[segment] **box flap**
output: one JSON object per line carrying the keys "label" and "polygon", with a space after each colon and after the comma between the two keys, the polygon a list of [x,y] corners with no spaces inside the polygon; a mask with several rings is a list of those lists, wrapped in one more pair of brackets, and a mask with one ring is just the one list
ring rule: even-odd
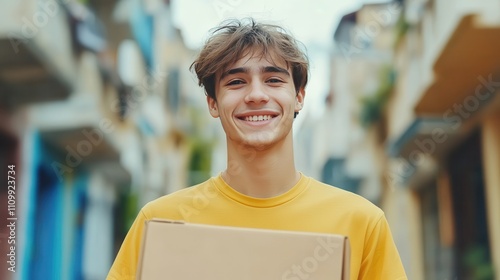
{"label": "box flap", "polygon": [[345,236],[328,234],[232,227],[195,224],[185,223],[181,221],[173,221],[154,219],[146,222],[137,275],[138,279],[148,280],[165,279],[185,280],[190,279],[224,280],[245,279],[273,280],[280,279],[290,280],[305,279],[330,279],[334,280],[349,279],[349,264],[350,250],[349,241]]}

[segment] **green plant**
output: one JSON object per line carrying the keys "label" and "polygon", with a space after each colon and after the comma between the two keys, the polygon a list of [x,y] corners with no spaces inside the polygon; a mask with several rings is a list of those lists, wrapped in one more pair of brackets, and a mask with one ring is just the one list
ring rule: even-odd
{"label": "green plant", "polygon": [[381,118],[383,111],[392,91],[394,85],[395,77],[395,72],[391,66],[385,66],[380,73],[380,84],[375,93],[369,95],[361,99],[361,107],[360,122],[362,126],[366,128],[376,122]]}
{"label": "green plant", "polygon": [[189,165],[189,174],[190,172],[189,181],[189,185],[194,185],[202,182],[210,177],[211,169],[211,165],[213,145],[211,141],[206,140],[198,138],[193,138],[191,142],[191,153]]}
{"label": "green plant", "polygon": [[468,249],[464,255],[463,261],[465,266],[469,269],[474,280],[490,280],[494,279],[494,270],[490,260],[489,259],[489,254],[487,248],[483,245],[475,245]]}
{"label": "green plant", "polygon": [[190,131],[189,129],[188,139],[190,156],[189,157],[188,171],[189,177],[188,185],[194,185],[202,182],[209,178],[211,174],[211,166],[214,143],[214,139],[207,135],[206,130],[207,123],[206,118],[201,115],[199,111],[194,108],[189,112],[192,123]]}
{"label": "green plant", "polygon": [[399,17],[397,22],[396,23],[394,28],[395,30],[394,48],[396,48],[400,43],[411,26],[406,20],[405,17],[404,12],[402,12]]}
{"label": "green plant", "polygon": [[122,199],[124,205],[125,211],[123,211],[123,218],[125,222],[124,225],[125,227],[121,229],[124,233],[128,232],[128,230],[132,225],[136,217],[139,210],[138,208],[139,206],[139,196],[137,193],[133,192],[128,192]]}

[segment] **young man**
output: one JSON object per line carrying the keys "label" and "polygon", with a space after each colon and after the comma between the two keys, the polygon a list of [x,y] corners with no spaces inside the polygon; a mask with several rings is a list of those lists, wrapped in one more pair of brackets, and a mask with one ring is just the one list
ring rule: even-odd
{"label": "young man", "polygon": [[249,22],[232,21],[216,29],[201,51],[192,66],[206,92],[208,108],[212,117],[220,119],[227,138],[227,169],[203,183],[154,200],[143,207],[126,237],[107,279],[131,279],[135,277],[140,248],[142,232],[145,220],[161,218],[216,225],[342,234],[349,237],[351,248],[351,279],[390,280],[407,279],[383,212],[377,207],[358,195],[321,183],[297,171],[294,164],[292,126],[295,116],[303,108],[308,72],[308,61],[306,55],[299,49],[297,41],[277,26],[261,24],[249,19]]}

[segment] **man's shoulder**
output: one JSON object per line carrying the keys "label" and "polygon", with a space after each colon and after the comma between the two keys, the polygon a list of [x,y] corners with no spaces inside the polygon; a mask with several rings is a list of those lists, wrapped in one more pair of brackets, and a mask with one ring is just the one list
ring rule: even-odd
{"label": "man's shoulder", "polygon": [[379,218],[384,212],[376,205],[371,201],[364,197],[360,195],[344,189],[324,183],[311,177],[310,189],[317,194],[314,195],[322,198],[322,200],[326,201],[337,209],[346,209],[354,213],[356,212],[365,214],[369,214]]}

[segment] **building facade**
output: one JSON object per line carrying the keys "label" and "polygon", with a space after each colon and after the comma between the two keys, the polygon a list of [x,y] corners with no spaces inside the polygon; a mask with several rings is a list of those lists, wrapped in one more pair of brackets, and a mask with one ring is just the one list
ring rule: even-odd
{"label": "building facade", "polygon": [[[180,33],[173,25],[168,1],[28,1],[1,3],[0,16],[0,161],[3,175],[15,169],[15,255],[11,264],[2,260],[0,264],[0,279],[104,279],[129,227],[142,205],[155,198],[187,186],[193,173],[204,179],[211,166],[203,166],[192,170],[194,139],[206,143],[210,137],[198,131],[198,127],[188,122],[201,105],[190,102],[195,94],[203,96],[200,89],[193,89],[188,67],[193,53],[184,46]],[[0,230],[0,251],[8,253],[10,229],[4,226]],[[14,200],[6,188],[1,188],[0,197],[3,206]],[[6,222],[12,209],[2,206],[0,217]],[[199,126],[203,126],[203,120],[199,118]]]}
{"label": "building facade", "polygon": [[300,155],[300,160],[322,171],[318,176],[326,182],[359,193],[378,205],[385,211],[404,264],[410,279],[500,279],[499,248],[500,179],[499,96],[500,3],[496,1],[479,1],[408,0],[377,4],[367,4],[343,17],[336,28],[331,57],[331,89],[326,101],[326,111],[322,119],[305,123],[303,133],[298,133],[300,145],[308,144],[309,151]]}

